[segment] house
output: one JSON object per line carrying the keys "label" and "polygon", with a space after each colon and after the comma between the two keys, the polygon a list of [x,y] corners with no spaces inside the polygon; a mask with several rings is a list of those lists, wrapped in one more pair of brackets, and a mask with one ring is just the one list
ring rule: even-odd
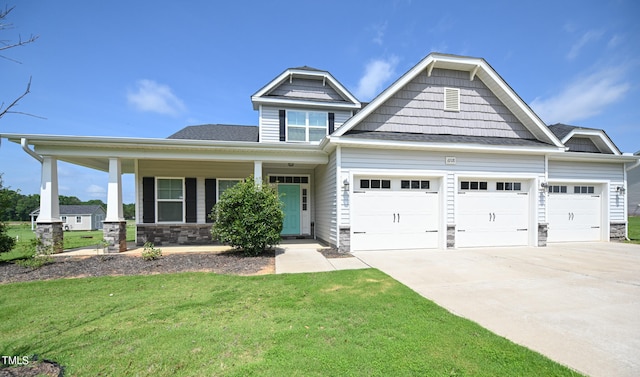
{"label": "house", "polygon": [[[106,214],[105,210],[99,205],[59,205],[60,219],[62,223],[62,227],[64,231],[77,230],[97,230],[102,229],[102,222],[104,221]],[[32,225],[32,230],[34,230],[36,218],[39,216],[40,210],[39,208],[30,213]]]}
{"label": "house", "polygon": [[438,249],[493,246],[545,246],[547,242],[584,241],[607,241],[627,236],[627,207],[626,172],[640,157],[622,153],[602,130],[560,124],[547,126],[484,59],[433,53],[423,59],[366,105],[360,102],[329,72],[305,66],[285,70],[250,97],[254,108],[258,113],[258,126],[211,125],[189,126],[165,139],[13,134],[2,136],[23,146],[24,151],[42,162],[41,212],[38,221],[43,239],[59,237],[59,211],[57,207],[57,160],[108,172],[108,210],[105,222],[105,237],[116,251],[126,249],[126,230],[122,214],[121,174],[135,174],[137,242],[190,244],[210,242],[210,210],[225,189],[250,175],[274,185],[282,196],[285,214],[282,236],[313,237],[342,250],[410,249]]}
{"label": "house", "polygon": [[[628,184],[628,212],[629,216],[640,216],[640,163],[633,168],[629,170],[627,174]],[[640,156],[640,151],[635,153],[636,156]]]}

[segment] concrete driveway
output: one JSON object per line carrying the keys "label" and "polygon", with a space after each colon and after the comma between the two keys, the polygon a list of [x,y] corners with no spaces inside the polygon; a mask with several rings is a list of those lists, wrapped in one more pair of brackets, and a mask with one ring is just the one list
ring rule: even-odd
{"label": "concrete driveway", "polygon": [[471,320],[500,335],[545,355],[558,362],[591,376],[640,376],[640,245],[613,243],[573,243],[551,245],[545,248],[505,248],[448,250],[374,251],[355,252],[354,255],[370,266],[377,268],[453,313]]}

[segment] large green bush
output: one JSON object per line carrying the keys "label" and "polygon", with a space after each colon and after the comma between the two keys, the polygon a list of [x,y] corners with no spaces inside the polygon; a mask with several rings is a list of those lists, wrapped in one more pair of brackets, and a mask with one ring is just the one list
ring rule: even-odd
{"label": "large green bush", "polygon": [[15,244],[15,239],[14,239],[6,233],[6,228],[5,224],[0,221],[0,253],[4,252],[8,252],[12,250]]}
{"label": "large green bush", "polygon": [[268,184],[256,186],[252,176],[246,180],[224,191],[213,209],[211,216],[215,221],[212,230],[213,237],[221,242],[242,250],[249,255],[257,255],[265,249],[278,244],[280,240],[280,236],[284,214],[276,189]]}

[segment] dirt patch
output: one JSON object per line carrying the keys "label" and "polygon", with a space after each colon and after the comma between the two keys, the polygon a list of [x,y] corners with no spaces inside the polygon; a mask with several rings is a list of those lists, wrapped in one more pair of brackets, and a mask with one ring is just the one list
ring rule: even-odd
{"label": "dirt patch", "polygon": [[329,248],[323,248],[316,250],[319,252],[326,258],[349,258],[354,257],[353,255],[347,252],[341,252],[335,248]]}
{"label": "dirt patch", "polygon": [[255,257],[245,257],[242,253],[235,251],[220,253],[197,253],[169,254],[152,261],[145,261],[140,256],[117,255],[100,255],[84,257],[55,257],[53,262],[35,270],[10,263],[0,263],[0,284],[6,283],[67,278],[74,278],[103,276],[142,275],[185,272],[212,272],[221,274],[246,275],[271,274],[275,272],[275,251],[267,251]]}
{"label": "dirt patch", "polygon": [[62,377],[64,373],[62,367],[56,363],[48,360],[44,360],[31,363],[28,365],[4,368],[0,367],[0,377],[34,377],[38,376],[55,377]]}

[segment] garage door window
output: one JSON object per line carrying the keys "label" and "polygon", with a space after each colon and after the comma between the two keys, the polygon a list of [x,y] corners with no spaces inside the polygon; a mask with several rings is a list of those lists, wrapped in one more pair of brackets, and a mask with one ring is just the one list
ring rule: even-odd
{"label": "garage door window", "polygon": [[579,194],[594,194],[594,186],[574,186],[574,193]]}
{"label": "garage door window", "polygon": [[360,188],[363,189],[390,189],[391,187],[391,181],[389,180],[373,179],[361,179],[360,182]]}
{"label": "garage door window", "polygon": [[567,186],[553,185],[552,185],[548,187],[548,192],[551,193],[567,193]]}
{"label": "garage door window", "polygon": [[463,190],[484,190],[486,191],[488,186],[486,181],[461,181],[460,184],[460,189]]}
{"label": "garage door window", "polygon": [[406,190],[425,190],[430,188],[430,181],[426,180],[401,180],[401,189]]}
{"label": "garage door window", "polygon": [[519,182],[496,182],[496,190],[499,191],[521,191],[521,183]]}

